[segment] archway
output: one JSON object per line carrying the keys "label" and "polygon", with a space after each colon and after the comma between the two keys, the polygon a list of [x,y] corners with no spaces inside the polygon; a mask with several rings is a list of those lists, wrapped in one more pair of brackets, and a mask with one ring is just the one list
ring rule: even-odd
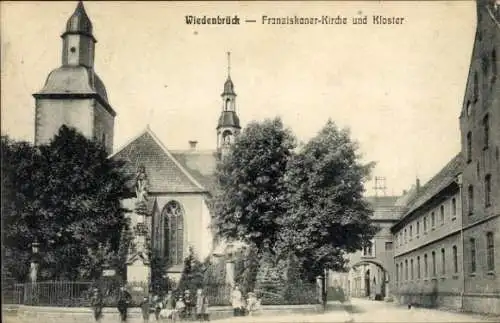
{"label": "archway", "polygon": [[352,265],[350,272],[350,281],[354,283],[352,287],[350,286],[350,295],[354,297],[366,297],[375,300],[383,300],[384,298],[389,296],[389,273],[382,264],[377,261],[364,259]]}

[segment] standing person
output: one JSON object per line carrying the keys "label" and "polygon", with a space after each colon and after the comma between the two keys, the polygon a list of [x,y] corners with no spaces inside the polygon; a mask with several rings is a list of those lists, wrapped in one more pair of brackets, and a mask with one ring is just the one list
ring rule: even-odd
{"label": "standing person", "polygon": [[242,316],[242,311],[241,309],[243,305],[242,294],[237,285],[236,285],[233,290],[231,296],[231,301],[233,309],[233,312],[234,316]]}
{"label": "standing person", "polygon": [[91,300],[91,305],[93,310],[94,316],[96,322],[100,322],[100,321],[102,317],[103,301],[102,296],[99,289],[98,288],[94,288],[92,293]]}
{"label": "standing person", "polygon": [[120,288],[119,296],[117,304],[117,307],[120,314],[121,322],[126,322],[127,320],[127,315],[128,307],[130,303],[131,299],[131,297],[130,293],[126,290],[125,285]]}
{"label": "standing person", "polygon": [[185,316],[187,316],[185,317],[192,318],[193,301],[190,292],[190,290],[189,289],[184,292]]}
{"label": "standing person", "polygon": [[146,296],[145,296],[140,304],[142,314],[144,323],[148,323],[149,322],[150,310],[150,305],[149,298]]}
{"label": "standing person", "polygon": [[175,309],[172,316],[174,321],[175,322],[179,317],[179,319],[183,319],[185,317],[185,313],[186,309],[184,301],[182,297],[183,296],[179,296],[178,300],[177,300],[175,305]]}
{"label": "standing person", "polygon": [[160,312],[161,312],[163,306],[162,301],[162,299],[157,295],[156,294],[153,298],[153,302],[155,317],[156,321],[159,321],[160,316]]}
{"label": "standing person", "polygon": [[198,289],[197,291],[196,302],[196,316],[199,321],[209,321],[208,310],[208,299],[206,295],[204,294],[202,289]]}
{"label": "standing person", "polygon": [[248,293],[247,302],[247,311],[250,316],[252,316],[255,311],[257,310],[258,306],[258,300],[255,294],[256,293],[250,292]]}

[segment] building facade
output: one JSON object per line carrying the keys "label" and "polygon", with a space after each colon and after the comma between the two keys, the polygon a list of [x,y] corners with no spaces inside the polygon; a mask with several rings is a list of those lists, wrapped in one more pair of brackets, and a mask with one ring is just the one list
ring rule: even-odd
{"label": "building facade", "polygon": [[164,272],[177,281],[182,273],[184,259],[192,248],[201,261],[212,254],[225,255],[224,245],[214,245],[210,224],[212,216],[207,202],[214,189],[214,175],[216,164],[227,152],[231,143],[241,130],[240,122],[236,110],[236,94],[229,70],[221,96],[221,113],[215,125],[216,145],[213,150],[203,151],[196,148],[197,141],[190,141],[187,150],[169,150],[149,127],[132,139],[123,147],[113,152],[114,119],[116,114],[109,103],[105,86],[94,70],[95,48],[96,40],[93,35],[92,24],[81,0],[67,22],[65,31],[62,36],[62,66],[50,73],[42,90],[34,95],[36,102],[35,145],[47,143],[56,135],[62,125],[74,128],[87,137],[101,143],[113,159],[124,161],[124,171],[132,178],[129,184],[130,195],[122,201],[123,207],[129,211],[130,226],[134,235],[134,241],[130,247],[127,271],[127,280],[143,282],[148,280],[150,260],[146,251],[148,246],[169,260]]}
{"label": "building facade", "polygon": [[448,307],[467,311],[500,314],[500,279],[498,273],[500,262],[500,152],[500,85],[498,79],[500,40],[500,7],[497,0],[477,0],[477,27],[463,105],[460,116],[461,152],[454,158],[412,198],[404,215],[392,229],[395,245],[395,258],[397,288],[395,294],[399,302]]}

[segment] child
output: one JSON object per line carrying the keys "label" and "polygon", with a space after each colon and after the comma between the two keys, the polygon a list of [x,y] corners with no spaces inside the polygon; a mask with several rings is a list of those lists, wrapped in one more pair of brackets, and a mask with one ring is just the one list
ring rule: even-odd
{"label": "child", "polygon": [[205,296],[202,289],[198,289],[197,291],[196,302],[196,315],[198,320],[201,321],[209,321],[208,310],[208,299],[206,295]]}
{"label": "child", "polygon": [[148,323],[149,319],[150,311],[150,305],[149,300],[147,296],[146,295],[140,305],[142,313],[144,323]]}
{"label": "child", "polygon": [[91,305],[93,309],[95,321],[100,322],[102,316],[103,300],[100,292],[98,288],[94,288],[91,300]]}
{"label": "child", "polygon": [[247,303],[247,311],[250,316],[252,316],[254,312],[258,309],[260,305],[260,301],[253,292],[249,292],[248,294]]}

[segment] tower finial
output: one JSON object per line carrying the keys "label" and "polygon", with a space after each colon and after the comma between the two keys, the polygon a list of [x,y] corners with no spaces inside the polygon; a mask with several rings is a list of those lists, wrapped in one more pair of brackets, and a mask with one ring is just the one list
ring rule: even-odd
{"label": "tower finial", "polygon": [[230,78],[230,71],[231,67],[230,62],[230,54],[231,54],[228,50],[227,54],[228,66],[228,78]]}

